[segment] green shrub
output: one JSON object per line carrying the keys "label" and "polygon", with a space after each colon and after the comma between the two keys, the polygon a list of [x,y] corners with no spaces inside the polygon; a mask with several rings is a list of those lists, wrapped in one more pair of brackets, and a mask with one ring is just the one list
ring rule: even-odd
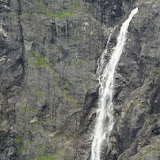
{"label": "green shrub", "polygon": [[35,88],[35,92],[42,97],[44,97],[44,94],[38,90],[40,89],[37,88],[37,85]]}

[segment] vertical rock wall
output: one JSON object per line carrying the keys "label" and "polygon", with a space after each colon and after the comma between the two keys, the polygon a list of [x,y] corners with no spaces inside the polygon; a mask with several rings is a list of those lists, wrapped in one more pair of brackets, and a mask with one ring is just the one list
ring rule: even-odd
{"label": "vertical rock wall", "polygon": [[51,159],[74,159],[77,155],[77,147],[74,146],[75,142],[82,118],[88,111],[91,102],[86,102],[87,97],[93,98],[89,95],[96,91],[98,85],[95,73],[96,69],[97,58],[102,51],[103,46],[103,32],[101,28],[101,23],[96,20],[87,10],[83,2],[78,0],[74,1],[62,1],[18,0],[11,1],[0,1],[1,13],[1,19],[0,41],[1,57],[0,61],[1,69],[0,76],[1,86],[1,93],[0,97],[1,103],[0,111],[1,115],[0,126],[1,137],[0,142],[1,159],[5,160],[14,159],[42,159],[45,157]]}
{"label": "vertical rock wall", "polygon": [[0,126],[0,159],[5,160],[12,160],[49,159],[80,160],[89,159],[90,155],[90,147],[93,136],[93,131],[96,114],[95,113],[97,105],[98,93],[98,84],[96,72],[97,66],[97,60],[104,48],[111,30],[116,26],[116,28],[109,44],[109,51],[106,61],[109,58],[116,41],[120,26],[135,6],[139,4],[139,12],[134,18],[130,26],[127,43],[115,76],[115,90],[114,99],[116,123],[111,137],[113,145],[113,151],[107,155],[104,153],[104,159],[111,160],[135,160],[140,159],[159,160],[159,132],[160,134],[159,107],[160,103],[159,96],[160,85],[159,81],[160,55],[159,45],[160,41],[159,32],[160,28],[159,15],[160,2],[156,0],[151,1],[147,0],[131,1],[127,0],[120,1],[88,0],[84,1],[80,0],[46,0],[0,0],[0,7],[1,24],[0,29]]}

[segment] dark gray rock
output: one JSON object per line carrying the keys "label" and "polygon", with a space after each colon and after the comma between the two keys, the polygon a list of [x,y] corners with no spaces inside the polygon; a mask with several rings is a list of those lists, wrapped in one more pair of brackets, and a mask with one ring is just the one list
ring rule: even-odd
{"label": "dark gray rock", "polygon": [[96,71],[97,67],[97,61],[105,46],[111,31],[116,26],[108,47],[109,53],[106,57],[106,64],[116,43],[116,40],[122,23],[127,17],[132,9],[138,4],[139,6],[139,12],[133,19],[130,26],[128,37],[124,52],[118,65],[115,77],[115,90],[114,94],[115,118],[116,120],[113,132],[111,136],[112,146],[112,151],[108,154],[104,153],[104,159],[111,160],[133,160],[140,159],[159,160],[159,148],[160,144],[159,139],[160,130],[159,125],[160,85],[159,81],[160,61],[159,46],[160,41],[159,32],[160,26],[159,17],[160,5],[159,1],[154,1],[142,0],[138,1],[126,0],[120,1],[116,0],[112,1],[96,0],[75,1],[55,0],[28,0],[4,0],[0,2],[0,15],[1,19],[0,32],[0,123],[0,159],[4,160],[21,159],[25,160],[34,159],[43,159],[45,155],[49,159],[67,159],[86,160],[90,158],[91,143],[93,138],[93,131],[95,123],[99,84],[98,83]]}

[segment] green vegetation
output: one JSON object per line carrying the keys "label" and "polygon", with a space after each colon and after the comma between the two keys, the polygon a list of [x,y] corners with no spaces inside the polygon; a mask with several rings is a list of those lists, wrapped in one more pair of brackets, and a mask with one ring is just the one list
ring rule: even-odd
{"label": "green vegetation", "polygon": [[[59,12],[53,12],[43,3],[39,1],[41,0],[36,0],[37,3],[39,7],[40,7],[44,10],[37,9],[37,11],[45,11],[45,13],[41,13],[41,12],[40,13],[36,12],[36,13],[46,15],[44,16],[49,16],[51,17],[63,19],[64,18],[72,15],[78,13],[77,10],[77,9],[81,7],[80,4],[80,2],[78,1],[76,6],[68,5],[68,10],[61,9],[61,11]],[[33,2],[32,4],[36,7],[37,7]]]}
{"label": "green vegetation", "polygon": [[35,67],[38,68],[43,67],[41,66],[45,66],[45,55],[39,55],[41,56],[37,58],[37,62],[35,63]]}
{"label": "green vegetation", "polygon": [[36,124],[40,125],[42,123],[39,121],[37,121]]}
{"label": "green vegetation", "polygon": [[65,88],[64,93],[68,93],[69,91],[70,90],[66,89]]}
{"label": "green vegetation", "polygon": [[31,146],[33,142],[33,141],[30,140],[28,141]]}
{"label": "green vegetation", "polygon": [[33,56],[35,59],[36,56],[36,52],[35,51],[31,51],[32,58]]}
{"label": "green vegetation", "polygon": [[85,59],[80,60],[78,63],[74,64],[77,66],[81,66],[85,63]]}
{"label": "green vegetation", "polygon": [[[42,67],[44,67],[49,68],[52,73],[54,78],[57,79],[57,77],[56,73],[52,68],[50,65],[45,62],[45,55],[40,53],[41,52],[36,53],[35,51],[31,51],[31,54],[34,59],[35,63],[34,62],[34,66],[38,69]],[[37,93],[41,95],[42,96],[44,96],[40,91],[36,88]]]}
{"label": "green vegetation", "polygon": [[39,52],[36,53],[35,51],[32,51],[30,52],[32,56],[34,59],[35,63],[34,64],[37,69],[39,69],[41,67],[48,67],[52,72],[54,76],[56,74],[54,70],[50,67],[50,65],[45,62],[45,54],[43,54]]}
{"label": "green vegetation", "polygon": [[66,100],[71,99],[73,100],[75,98],[72,96],[66,96],[65,99],[68,99]]}
{"label": "green vegetation", "polygon": [[[68,81],[62,79],[54,70],[50,65],[45,62],[45,54],[41,54],[40,52],[31,51],[31,56],[33,57],[34,61],[34,65],[38,70],[41,67],[49,68],[49,69],[53,76],[57,88],[61,94],[65,96],[64,98],[64,102],[69,103],[72,101],[73,104],[73,100],[75,105],[76,103],[76,102],[73,96],[68,95],[68,94],[70,91],[68,88],[69,84],[70,85]],[[40,91],[36,85],[35,90],[35,91],[40,97],[44,97],[44,94],[41,92]],[[77,65],[80,65],[84,62],[82,61],[84,60],[80,61],[80,64]],[[76,106],[78,106],[77,104]]]}
{"label": "green vegetation", "polygon": [[45,67],[46,66],[45,61],[45,55],[40,53],[38,54],[40,55],[36,56],[36,52],[35,51],[31,51],[31,54],[35,61],[36,61],[34,65],[35,65],[36,68]]}
{"label": "green vegetation", "polygon": [[[38,69],[42,67],[44,67],[49,68],[52,73],[54,79],[56,83],[57,88],[60,88],[61,85],[60,84],[63,80],[61,79],[50,65],[51,64],[47,64],[45,61],[45,55],[40,53],[40,52],[31,51],[31,54],[34,59],[35,63],[34,62],[34,66]],[[38,94],[42,97],[44,97],[44,95],[39,91],[37,87],[35,87],[35,90],[37,94]],[[64,89],[63,92],[64,93],[68,93],[69,91],[68,89]],[[68,85],[67,81],[65,85],[62,86],[66,87]]]}
{"label": "green vegetation", "polygon": [[158,0],[152,0],[155,2],[160,1]]}
{"label": "green vegetation", "polygon": [[[73,138],[73,134],[69,131],[64,131],[66,132],[57,132],[54,136],[53,138],[52,136],[52,141],[48,142],[45,144],[41,144],[34,146],[35,151],[37,156],[30,159],[31,160],[54,160],[52,159],[56,160],[63,159],[67,160],[69,158],[67,157],[64,158],[64,150],[63,146],[64,144],[69,145],[69,144]],[[54,154],[49,155],[45,155],[45,149],[50,147],[51,146],[56,146],[57,144],[57,146],[62,145],[62,146],[61,150],[56,151]],[[63,138],[63,142],[62,140]]]}
{"label": "green vegetation", "polygon": [[25,101],[20,101],[19,103],[22,107],[26,107],[27,106],[27,102]]}
{"label": "green vegetation", "polygon": [[146,105],[143,104],[142,101],[141,102],[138,98],[134,98],[134,104],[132,104],[132,108],[133,106],[133,105],[137,107],[137,109],[138,107],[140,111],[147,110],[145,109],[150,109],[150,106]]}
{"label": "green vegetation", "polygon": [[28,112],[37,113],[37,110],[27,108],[26,106],[24,109],[25,114],[26,113]]}
{"label": "green vegetation", "polygon": [[42,156],[36,157],[30,160],[54,160],[52,159],[56,156],[52,155],[49,155],[51,156]]}
{"label": "green vegetation", "polygon": [[158,71],[160,71],[160,67],[158,67],[154,68]]}
{"label": "green vegetation", "polygon": [[53,74],[53,78],[55,78],[56,80],[57,76],[56,73],[51,66],[47,64],[46,67],[48,67],[52,73]]}
{"label": "green vegetation", "polygon": [[44,97],[44,94],[38,90],[40,89],[37,88],[37,85],[35,88],[35,92],[42,97]]}
{"label": "green vegetation", "polygon": [[17,143],[23,143],[23,138],[21,137],[17,137],[14,139],[15,143],[19,144]]}
{"label": "green vegetation", "polygon": [[[36,152],[38,155],[44,155],[45,154],[45,145],[42,144],[35,146]],[[40,158],[38,157],[38,158]],[[39,160],[39,159],[38,160]]]}
{"label": "green vegetation", "polygon": [[156,2],[160,0],[158,0],[144,0],[147,2]]}
{"label": "green vegetation", "polygon": [[151,107],[149,106],[144,106],[148,109]]}
{"label": "green vegetation", "polygon": [[23,138],[21,137],[15,137],[14,141],[16,144],[17,148],[17,152],[22,152],[24,150],[23,143]]}
{"label": "green vegetation", "polygon": [[[61,153],[61,151],[57,151],[56,153],[51,155],[45,156],[41,156],[35,157],[29,160],[54,160],[52,159],[57,160],[59,160],[58,157]],[[57,157],[57,158],[56,159],[56,157]]]}
{"label": "green vegetation", "polygon": [[144,156],[152,152],[159,152],[160,151],[160,147],[156,148],[154,148],[150,147],[152,148],[147,148],[144,153],[140,153],[140,155],[137,159],[137,160],[141,160]]}
{"label": "green vegetation", "polygon": [[32,132],[37,132],[39,130],[35,129],[31,129]]}
{"label": "green vegetation", "polygon": [[74,11],[69,12],[61,11],[63,12],[54,13],[50,11],[49,10],[47,15],[50,16],[54,17],[55,18],[60,18],[60,19],[70,16],[74,14],[76,14],[76,12]]}

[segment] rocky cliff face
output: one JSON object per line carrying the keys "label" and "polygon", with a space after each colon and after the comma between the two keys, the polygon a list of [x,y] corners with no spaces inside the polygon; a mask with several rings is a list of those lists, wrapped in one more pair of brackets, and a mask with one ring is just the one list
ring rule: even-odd
{"label": "rocky cliff face", "polygon": [[98,84],[96,72],[97,66],[97,61],[105,46],[111,31],[116,25],[116,28],[111,38],[109,45],[109,53],[105,60],[107,61],[116,42],[116,38],[119,32],[119,28],[130,12],[138,3],[139,11],[132,21],[129,30],[128,39],[115,76],[115,92],[114,96],[115,114],[115,126],[111,137],[113,150],[109,154],[103,153],[103,159],[110,160],[152,160],[156,160],[160,159],[160,96],[160,47],[160,37],[159,33],[160,27],[160,1],[156,0],[141,0],[137,1],[127,0],[120,1],[116,0],[87,0],[83,1],[79,0],[70,1],[60,0],[0,0],[0,7],[1,22],[0,31],[0,90],[0,159],[3,160],[19,160],[44,159],[85,160],[89,159],[95,119],[98,95]]}

